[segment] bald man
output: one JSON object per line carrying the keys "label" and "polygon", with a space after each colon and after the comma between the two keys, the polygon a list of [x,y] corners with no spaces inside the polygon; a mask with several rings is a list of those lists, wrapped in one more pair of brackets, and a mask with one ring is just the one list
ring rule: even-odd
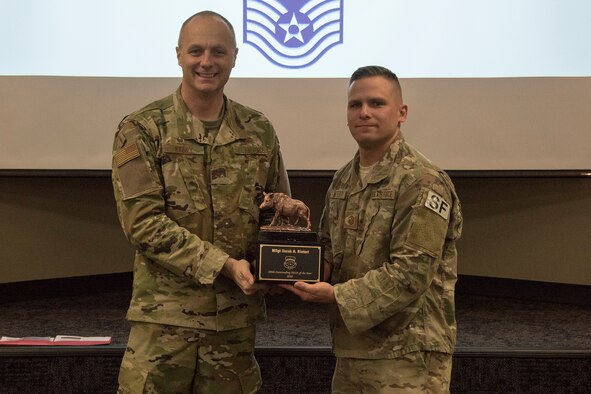
{"label": "bald man", "polygon": [[250,267],[258,231],[259,208],[264,192],[290,192],[277,138],[272,125],[262,113],[242,105],[225,96],[224,89],[236,61],[238,50],[233,26],[222,15],[205,10],[188,18],[181,27],[176,55],[183,74],[180,87],[172,94],[125,117],[119,125],[114,141],[112,179],[119,217],[124,233],[135,249],[133,294],[126,318],[132,322],[129,341],[122,363],[119,378],[119,393],[167,392],[176,393],[254,393],[261,388],[260,370],[254,357],[255,323],[265,317],[263,293],[267,290],[266,285],[255,283]]}

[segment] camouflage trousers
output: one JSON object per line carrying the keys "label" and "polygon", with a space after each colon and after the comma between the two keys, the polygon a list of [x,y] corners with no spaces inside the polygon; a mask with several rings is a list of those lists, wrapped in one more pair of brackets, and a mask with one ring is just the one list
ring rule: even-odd
{"label": "camouflage trousers", "polygon": [[332,392],[336,394],[371,393],[449,393],[452,364],[452,356],[448,354],[435,352],[413,352],[394,359],[367,359],[337,358],[337,361],[332,384]]}
{"label": "camouflage trousers", "polygon": [[261,388],[261,379],[259,367],[254,357],[255,326],[220,332],[138,322],[132,322],[128,345],[122,361],[119,377],[119,393],[255,393]]}

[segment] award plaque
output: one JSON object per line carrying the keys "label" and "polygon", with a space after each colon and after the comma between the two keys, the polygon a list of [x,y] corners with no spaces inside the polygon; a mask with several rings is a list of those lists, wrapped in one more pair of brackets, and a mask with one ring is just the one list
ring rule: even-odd
{"label": "award plaque", "polygon": [[321,282],[323,278],[323,247],[319,240],[318,234],[311,231],[309,208],[301,201],[293,199],[282,193],[264,193],[264,200],[260,207],[261,211],[273,209],[274,213],[271,223],[260,227],[257,249],[257,255],[254,266],[255,270],[255,277],[258,282],[293,283],[300,281],[311,283]]}

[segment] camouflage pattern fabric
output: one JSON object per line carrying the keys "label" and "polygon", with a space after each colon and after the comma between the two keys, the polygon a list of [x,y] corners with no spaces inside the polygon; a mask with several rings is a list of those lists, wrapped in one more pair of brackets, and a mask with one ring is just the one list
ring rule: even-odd
{"label": "camouflage pattern fabric", "polygon": [[332,384],[332,394],[339,394],[369,393],[376,394],[381,393],[385,394],[410,393],[440,394],[449,393],[452,361],[450,354],[431,352],[410,352],[398,358],[374,360],[347,358],[338,358]]}
{"label": "camouflage pattern fabric", "polygon": [[435,352],[452,354],[456,339],[454,289],[457,278],[457,255],[455,243],[461,234],[462,220],[459,200],[451,181],[446,174],[404,141],[401,134],[380,162],[371,170],[363,187],[359,179],[359,155],[337,172],[327,193],[326,204],[321,221],[321,236],[327,245],[325,257],[332,267],[331,279],[337,304],[330,307],[333,347],[337,357],[368,359],[394,359],[413,352]]}
{"label": "camouflage pattern fabric", "polygon": [[290,193],[274,128],[263,114],[225,98],[225,109],[222,122],[213,142],[206,134],[201,122],[193,117],[182,100],[179,88],[174,94],[153,103],[123,119],[116,134],[114,143],[112,180],[119,217],[125,235],[136,249],[133,294],[127,317],[131,320],[219,331],[235,329],[252,325],[265,316],[263,295],[247,296],[230,280],[218,274],[228,257],[251,259],[258,230],[259,208],[263,191]]}
{"label": "camouflage pattern fabric", "polygon": [[119,378],[120,385],[117,393],[255,393],[262,387],[259,367],[253,355],[255,332],[254,327],[220,332],[215,332],[138,322],[132,323],[130,339],[122,363]]}

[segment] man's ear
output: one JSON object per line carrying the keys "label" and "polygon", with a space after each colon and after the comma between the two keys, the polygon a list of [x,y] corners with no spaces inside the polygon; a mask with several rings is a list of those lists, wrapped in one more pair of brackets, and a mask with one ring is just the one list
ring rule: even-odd
{"label": "man's ear", "polygon": [[232,67],[233,69],[234,67],[235,66],[238,53],[239,49],[237,48],[235,48],[234,59],[234,61]]}
{"label": "man's ear", "polygon": [[399,112],[399,122],[402,123],[406,121],[408,114],[408,106],[404,104],[400,107]]}

